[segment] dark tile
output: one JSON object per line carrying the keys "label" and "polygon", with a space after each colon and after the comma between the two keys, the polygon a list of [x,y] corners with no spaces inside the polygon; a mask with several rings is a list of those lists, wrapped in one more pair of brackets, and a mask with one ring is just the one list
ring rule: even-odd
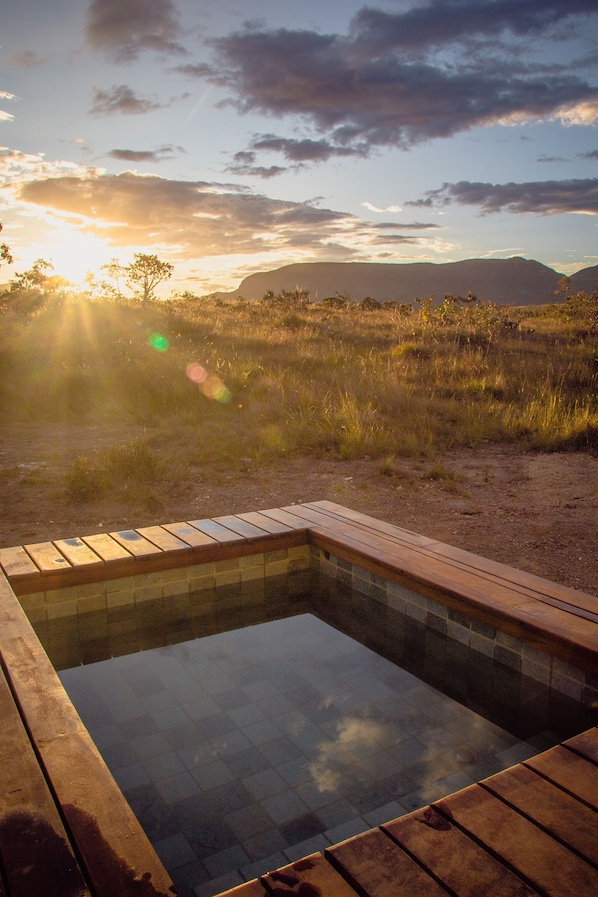
{"label": "dark tile", "polygon": [[106,747],[102,751],[102,755],[106,763],[111,770],[115,770],[125,766],[133,764],[139,759],[130,745],[124,742],[119,742]]}
{"label": "dark tile", "polygon": [[282,736],[281,738],[272,740],[260,745],[259,749],[268,760],[271,765],[275,766],[302,755],[301,750],[292,742],[290,738]]}
{"label": "dark tile", "polygon": [[222,851],[237,844],[237,837],[231,828],[221,819],[203,820],[203,822],[192,827],[186,828],[185,832],[188,840],[198,859],[204,859]]}
{"label": "dark tile", "polygon": [[192,748],[196,745],[203,743],[205,739],[204,735],[197,724],[190,721],[190,722],[164,730],[163,734],[171,746],[176,750],[182,750],[188,748]]}
{"label": "dark tile", "polygon": [[254,835],[264,832],[272,828],[272,821],[268,813],[263,809],[259,803],[253,803],[225,815],[225,821],[235,833],[239,841],[245,841]]}
{"label": "dark tile", "polygon": [[157,841],[178,833],[180,829],[178,817],[168,805],[164,802],[156,788],[152,785],[141,785],[125,792],[125,797],[151,841]]}
{"label": "dark tile", "polygon": [[[289,845],[288,843],[278,828],[273,828],[253,835],[246,840],[242,842],[242,846],[251,859],[255,861],[266,859],[285,850]],[[263,874],[264,870],[262,867],[258,874]],[[282,861],[279,866],[284,864]]]}
{"label": "dark tile", "polygon": [[175,802],[171,807],[179,823],[179,828],[182,830],[193,829],[203,821],[210,820],[217,816],[218,812],[218,807],[214,803],[207,793],[199,793]]}
{"label": "dark tile", "polygon": [[234,688],[236,689],[231,689],[214,696],[214,700],[220,709],[224,711],[237,709],[251,702],[247,696],[241,688]]}
{"label": "dark tile", "polygon": [[128,684],[132,691],[138,696],[145,696],[164,689],[164,684],[158,676],[147,674],[129,677]]}
{"label": "dark tile", "polygon": [[325,830],[326,826],[318,817],[315,813],[306,813],[279,826],[279,829],[289,846],[306,840],[319,834]]}
{"label": "dark tile", "polygon": [[358,810],[360,815],[367,813],[391,801],[395,795],[391,793],[385,784],[380,782],[377,782],[365,788],[350,794],[348,798],[350,804]]}
{"label": "dark tile", "polygon": [[148,715],[144,715],[132,719],[119,722],[119,727],[125,738],[131,741],[140,738],[157,733],[159,730],[153,718]]}
{"label": "dark tile", "polygon": [[194,888],[210,880],[210,876],[204,865],[199,860],[176,868],[168,870],[171,877],[179,893],[180,897],[194,897]]}
{"label": "dark tile", "polygon": [[241,779],[262,771],[269,767],[269,762],[262,752],[256,747],[253,747],[227,757],[226,762],[236,778]]}
{"label": "dark tile", "polygon": [[221,785],[204,793],[217,809],[220,814],[225,815],[229,813],[253,803],[254,798],[241,782],[235,781]]}
{"label": "dark tile", "polygon": [[[200,719],[197,724],[205,737],[210,738],[225,734],[235,729],[236,725],[225,713],[214,715]],[[214,695],[214,700],[217,698]]]}

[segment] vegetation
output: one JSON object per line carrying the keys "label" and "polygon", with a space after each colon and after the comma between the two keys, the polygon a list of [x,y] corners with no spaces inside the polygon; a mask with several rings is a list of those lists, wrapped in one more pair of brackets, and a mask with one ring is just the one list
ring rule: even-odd
{"label": "vegetation", "polygon": [[[254,302],[223,303],[186,294],[176,301],[127,303],[61,293],[55,302],[5,302],[0,308],[0,421],[144,424],[147,438],[90,458],[74,459],[64,485],[73,500],[87,500],[118,482],[147,483],[167,475],[190,481],[199,473],[237,470],[297,453],[341,459],[378,458],[381,471],[392,477],[400,457],[430,458],[430,479],[449,479],[439,457],[447,448],[490,441],[515,443],[530,450],[598,450],[598,301],[595,295],[571,293],[564,302],[547,307],[501,308],[469,298],[447,296],[437,305],[429,298],[407,306],[347,303],[339,294],[331,301],[314,305],[300,290]],[[47,288],[47,271],[39,266],[40,284],[18,275],[20,295]]]}

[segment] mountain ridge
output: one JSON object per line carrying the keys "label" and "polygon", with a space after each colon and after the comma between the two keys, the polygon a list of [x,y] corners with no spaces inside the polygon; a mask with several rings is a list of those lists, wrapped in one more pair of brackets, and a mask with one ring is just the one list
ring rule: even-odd
{"label": "mountain ridge", "polygon": [[[520,257],[506,259],[471,259],[447,263],[416,262],[408,263],[328,262],[296,263],[269,271],[254,273],[243,279],[238,289],[230,292],[215,292],[215,298],[258,300],[270,289],[276,294],[284,290],[307,289],[313,302],[317,302],[338,292],[357,303],[367,295],[381,302],[394,300],[401,304],[433,296],[440,302],[445,294],[464,295],[471,291],[479,300],[493,302],[499,305],[541,305],[561,301],[555,294],[564,275],[537,261]],[[570,277],[572,289],[590,291],[598,289],[598,265],[578,271]]]}

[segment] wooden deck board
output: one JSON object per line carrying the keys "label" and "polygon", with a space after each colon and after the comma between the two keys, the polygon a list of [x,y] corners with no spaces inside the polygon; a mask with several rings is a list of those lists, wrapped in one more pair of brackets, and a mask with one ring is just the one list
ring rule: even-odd
{"label": "wooden deck board", "polygon": [[242,543],[246,542],[245,538],[219,522],[215,519],[206,518],[189,522],[191,526],[215,540],[218,544]]}
{"label": "wooden deck board", "polygon": [[402,545],[426,557],[439,559],[453,566],[472,571],[477,576],[505,583],[508,587],[519,591],[526,596],[548,601],[571,612],[582,610],[589,614],[588,618],[598,622],[598,598],[529,573],[508,566],[486,558],[482,559],[473,553],[410,532],[389,524],[381,523],[372,518],[330,502],[314,502],[304,506],[329,514],[333,520],[353,523],[364,530],[379,536],[393,544]]}
{"label": "wooden deck board", "polygon": [[383,830],[414,857],[421,865],[432,873],[438,881],[460,897],[534,897],[539,894],[507,867],[448,820],[432,808],[428,807],[382,826]]}
{"label": "wooden deck board", "polygon": [[110,536],[128,551],[134,558],[146,558],[153,555],[162,555],[162,550],[153,543],[146,539],[138,532],[134,530],[125,530],[127,531],[111,532]]}
{"label": "wooden deck board", "polygon": [[39,574],[40,570],[22,546],[0,549],[0,566],[8,578],[13,581],[23,577]]}
{"label": "wooden deck board", "polygon": [[170,531],[164,527],[160,526],[149,526],[136,529],[138,533],[163,551],[177,553],[182,551],[186,552],[190,552],[190,546],[187,542],[180,539]]}
{"label": "wooden deck board", "polygon": [[164,528],[174,535],[178,539],[184,542],[189,546],[194,548],[218,545],[218,541],[214,539],[190,524],[185,522],[177,522],[170,524],[165,524]]}
{"label": "wooden deck board", "polygon": [[[28,736],[38,756],[46,778],[51,782],[53,796],[59,806],[94,897],[112,897],[116,894],[129,895],[140,893],[134,884],[149,873],[156,894],[168,894],[172,883],[66,694],[57,675],[6,580],[0,577],[0,656],[11,690],[18,698],[20,712],[27,723]],[[47,888],[39,894],[63,895],[66,891]]]}
{"label": "wooden deck board", "polygon": [[[4,871],[7,887],[13,897],[28,897],[34,895],[77,894],[83,897],[90,894],[57,808],[6,680],[0,670],[0,866]],[[60,884],[61,890],[55,891],[55,882]]]}
{"label": "wooden deck board", "polygon": [[596,767],[593,763],[563,746],[558,746],[550,751],[540,754],[525,761],[525,765],[529,767],[592,808],[598,811],[598,777]]}
{"label": "wooden deck board", "polygon": [[53,543],[63,556],[65,556],[73,568],[81,568],[92,567],[98,565],[103,565],[103,561],[94,550],[80,538],[71,538],[67,539],[57,540]]}
{"label": "wooden deck board", "polygon": [[474,785],[437,802],[433,806],[443,815],[474,838],[531,885],[550,897],[595,897],[598,892],[598,870],[575,854],[532,822],[479,785]]}
{"label": "wooden deck board", "polygon": [[239,519],[257,527],[261,530],[273,535],[292,532],[293,528],[268,516],[267,512],[250,512],[236,515]]}
{"label": "wooden deck board", "polygon": [[106,533],[101,533],[82,537],[82,539],[106,564],[127,560],[131,560],[132,556],[130,552],[110,535]]}
{"label": "wooden deck board", "polygon": [[269,894],[281,897],[303,894],[307,896],[326,895],[326,897],[358,897],[356,891],[348,884],[347,880],[334,869],[321,854],[316,853],[273,872],[268,873],[260,879]]}
{"label": "wooden deck board", "polygon": [[327,849],[326,854],[347,879],[370,897],[397,897],[401,895],[424,894],[428,897],[446,897],[446,891],[416,862],[389,837],[379,829],[374,829],[340,844]]}
{"label": "wooden deck board", "polygon": [[61,572],[73,566],[56,547],[52,542],[43,542],[24,546],[26,551],[35,563],[43,575]]}
{"label": "wooden deck board", "polygon": [[481,783],[484,787],[541,827],[555,838],[561,841],[594,865],[598,865],[598,812],[590,808],[537,774],[530,768],[522,765],[511,768],[488,779]]}
{"label": "wooden deck board", "polygon": [[263,538],[269,536],[269,532],[250,523],[238,516],[232,515],[213,518],[217,523],[231,530],[249,541],[250,540]]}

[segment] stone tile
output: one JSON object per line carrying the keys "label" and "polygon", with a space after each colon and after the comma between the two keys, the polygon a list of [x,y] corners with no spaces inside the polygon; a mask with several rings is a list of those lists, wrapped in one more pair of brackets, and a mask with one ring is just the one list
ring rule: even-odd
{"label": "stone tile", "polygon": [[185,865],[196,860],[195,854],[184,834],[180,833],[153,843],[154,848],[163,863],[167,869],[172,869],[176,867]]}
{"label": "stone tile", "polygon": [[335,844],[369,830],[370,827],[363,817],[358,817],[325,831],[324,835],[330,844]]}
{"label": "stone tile", "polygon": [[275,769],[269,768],[257,772],[250,776],[243,778],[243,783],[248,790],[253,796],[256,801],[262,800],[287,789],[288,785]]}
{"label": "stone tile", "polygon": [[261,805],[271,817],[274,823],[279,826],[284,823],[304,814],[308,812],[308,807],[293,791],[287,790],[261,801]]}

